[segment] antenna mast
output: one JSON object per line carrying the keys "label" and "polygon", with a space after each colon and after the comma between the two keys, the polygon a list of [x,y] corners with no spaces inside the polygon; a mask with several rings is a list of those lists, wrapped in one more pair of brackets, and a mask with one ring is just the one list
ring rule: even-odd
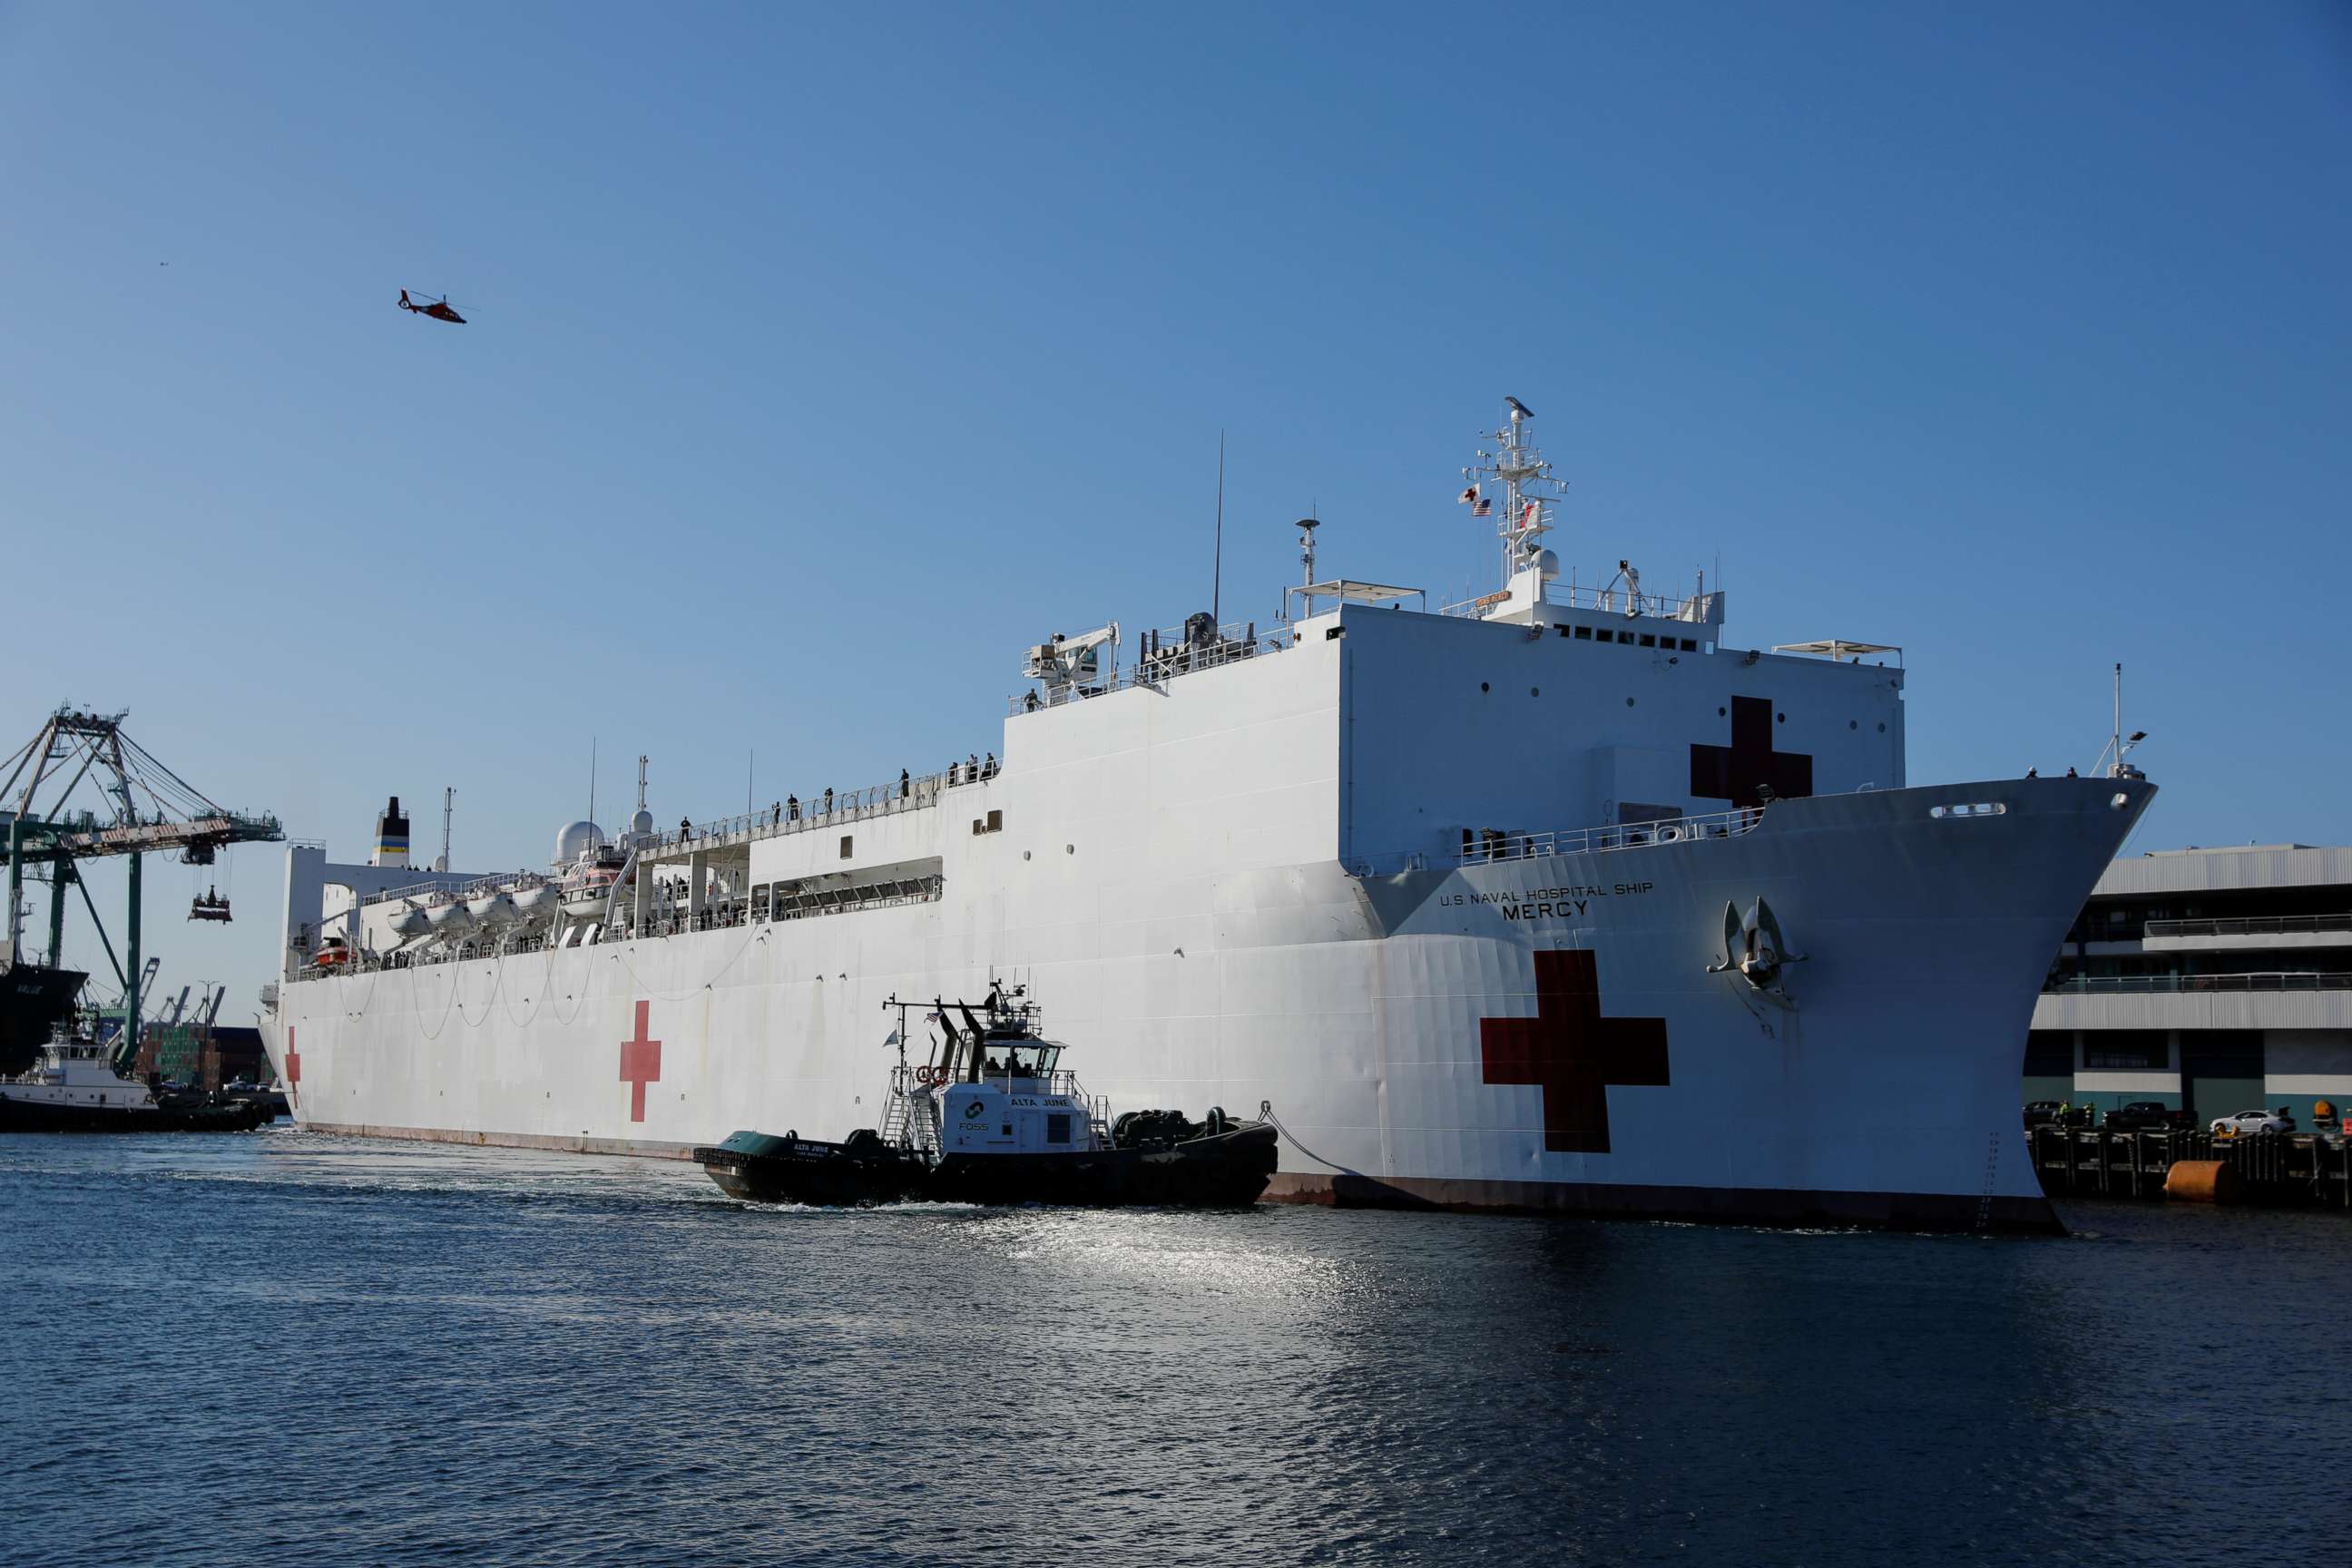
{"label": "antenna mast", "polygon": [[435,867],[436,871],[447,872],[450,865],[451,829],[454,806],[454,786],[445,786],[444,827],[442,849]]}
{"label": "antenna mast", "polygon": [[2123,665],[2118,661],[2114,668],[2114,711],[2113,731],[2114,760],[2113,773],[2121,775],[2125,745],[2121,726]]}
{"label": "antenna mast", "polygon": [[1225,432],[1221,428],[1220,437],[1215,514],[1215,548],[1213,569],[1213,621],[1221,626],[1222,531],[1223,494],[1224,479]]}
{"label": "antenna mast", "polygon": [[1504,505],[1495,521],[1499,542],[1503,582],[1507,587],[1516,571],[1540,550],[1539,537],[1552,527],[1547,507],[1564,499],[1567,483],[1553,473],[1552,466],[1528,438],[1526,427],[1535,416],[1515,397],[1506,396],[1509,421],[1489,437],[1496,443],[1496,450],[1478,449],[1475,463],[1461,471],[1473,484],[1461,499],[1474,503],[1476,515],[1485,515],[1492,498],[1480,493],[1486,482],[1500,484]]}

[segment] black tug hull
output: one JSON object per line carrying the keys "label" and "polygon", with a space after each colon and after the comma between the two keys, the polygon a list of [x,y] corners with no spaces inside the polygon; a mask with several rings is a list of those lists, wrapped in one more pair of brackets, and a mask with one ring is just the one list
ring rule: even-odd
{"label": "black tug hull", "polygon": [[111,1106],[55,1104],[21,1100],[0,1093],[0,1132],[118,1132],[250,1131],[274,1120],[275,1111],[265,1103],[241,1101],[203,1106],[140,1108]]}
{"label": "black tug hull", "polygon": [[693,1156],[723,1191],[744,1201],[856,1207],[916,1200],[999,1205],[1243,1207],[1257,1203],[1276,1168],[1276,1133],[1268,1123],[1252,1123],[1164,1147],[1028,1154],[954,1155],[932,1169],[908,1155],[853,1155],[841,1145],[738,1132],[725,1145],[697,1148]]}
{"label": "black tug hull", "polygon": [[68,1017],[86,976],[84,973],[20,962],[0,972],[0,1075],[24,1072],[38,1059],[56,1025]]}

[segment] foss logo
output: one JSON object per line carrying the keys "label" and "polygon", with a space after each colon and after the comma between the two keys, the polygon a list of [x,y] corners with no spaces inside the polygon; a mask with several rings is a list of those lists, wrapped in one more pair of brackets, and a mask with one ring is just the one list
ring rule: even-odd
{"label": "foss logo", "polygon": [[966,1120],[977,1120],[983,1114],[985,1108],[984,1101],[973,1100],[965,1107],[963,1114]]}

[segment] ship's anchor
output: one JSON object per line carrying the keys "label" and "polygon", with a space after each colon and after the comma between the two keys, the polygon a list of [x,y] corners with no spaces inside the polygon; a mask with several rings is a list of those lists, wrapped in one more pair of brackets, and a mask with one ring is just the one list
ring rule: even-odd
{"label": "ship's anchor", "polygon": [[1806,961],[1806,955],[1790,952],[1778,921],[1763,898],[1759,896],[1743,918],[1734,903],[1727,903],[1723,917],[1724,959],[1706,966],[1706,973],[1737,973],[1755,993],[1782,1006],[1794,1008],[1781,980],[1785,965]]}

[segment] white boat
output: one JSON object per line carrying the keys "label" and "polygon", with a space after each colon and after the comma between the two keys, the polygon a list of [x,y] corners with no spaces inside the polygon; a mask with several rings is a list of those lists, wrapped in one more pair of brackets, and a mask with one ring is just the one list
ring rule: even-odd
{"label": "white boat", "polygon": [[513,923],[519,917],[517,903],[511,893],[502,889],[485,893],[478,893],[466,901],[467,913],[475,926],[487,932],[495,931]]}
{"label": "white boat", "polygon": [[668,837],[646,831],[602,861],[593,824],[566,846],[610,878],[565,883],[566,922],[476,952],[446,942],[386,969],[374,899],[402,876],[292,847],[287,875],[289,952],[333,924],[362,955],[349,974],[285,973],[263,1033],[307,1126],[370,1134],[676,1156],[749,1125],[835,1140],[870,1123],[886,997],[976,994],[999,977],[1054,996],[1060,1037],[1086,1048],[1090,1088],[1124,1105],[1268,1106],[1286,1134],[1271,1196],[1298,1200],[1970,1228],[2054,1226],[2016,1131],[2020,1058],[2040,983],[2082,900],[2155,792],[2139,774],[1910,784],[1900,648],[1846,637],[1733,645],[1720,589],[1655,595],[1629,565],[1580,585],[1549,548],[1555,486],[1515,402],[1462,500],[1497,522],[1498,589],[1434,612],[1415,590],[1317,573],[1317,526],[1301,526],[1303,576],[1277,621],[1030,640],[993,757]]}

